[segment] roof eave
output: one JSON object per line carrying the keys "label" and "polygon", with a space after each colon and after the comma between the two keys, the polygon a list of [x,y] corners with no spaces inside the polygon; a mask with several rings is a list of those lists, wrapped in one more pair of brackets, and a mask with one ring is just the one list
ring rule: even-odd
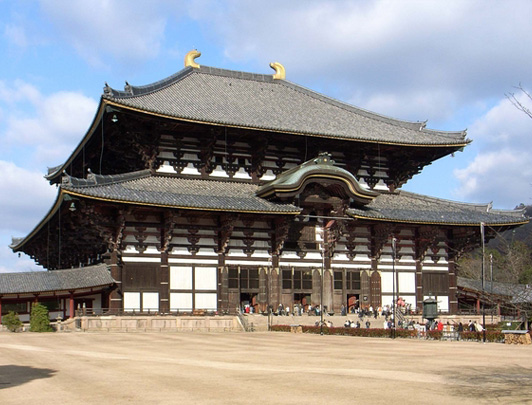
{"label": "roof eave", "polygon": [[[357,214],[352,213],[348,211],[347,214],[353,218],[358,219],[381,222],[388,222],[409,224],[424,225],[436,225],[455,226],[476,227],[480,227],[480,222],[470,223],[434,221],[411,220],[388,218],[377,218],[369,216],[365,216]],[[491,222],[481,221],[485,224],[491,226],[498,226],[503,227],[508,226],[512,227],[526,224],[530,221],[528,219],[521,221],[500,223],[498,222]]]}

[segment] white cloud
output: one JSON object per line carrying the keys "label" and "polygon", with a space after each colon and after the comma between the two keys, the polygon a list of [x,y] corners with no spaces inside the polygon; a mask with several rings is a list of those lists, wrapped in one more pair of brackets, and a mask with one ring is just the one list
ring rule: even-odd
{"label": "white cloud", "polygon": [[38,265],[30,258],[26,255],[22,253],[20,257],[15,253],[8,247],[10,240],[9,242],[0,237],[0,273],[22,272],[39,271],[44,271],[43,267]]}
{"label": "white cloud", "polygon": [[[512,208],[520,203],[531,204],[532,190],[532,168],[530,157],[530,150],[532,150],[532,120],[522,112],[517,110],[507,99],[503,99],[492,108],[471,127],[469,134],[472,138],[480,141],[480,150],[475,158],[466,168],[454,170],[454,175],[461,183],[454,193],[462,199],[486,202],[493,200],[496,207]],[[531,102],[521,93],[518,97],[524,103]]]}
{"label": "white cloud", "polygon": [[4,35],[11,44],[21,48],[26,48],[28,45],[28,39],[25,31],[23,26],[11,24],[7,24],[4,29]]}
{"label": "white cloud", "polygon": [[71,44],[84,59],[97,66],[105,66],[110,58],[128,62],[145,60],[154,58],[159,52],[164,35],[166,16],[159,12],[158,2],[154,1],[149,2],[125,0],[93,0],[89,2],[82,0],[40,0],[42,9],[54,24],[64,41]]}
{"label": "white cloud", "polygon": [[[394,116],[418,114],[419,103],[410,103],[409,95],[416,99],[422,94],[453,94],[453,98],[440,100],[439,105],[454,99],[461,103],[473,102],[483,97],[500,97],[508,87],[524,80],[532,69],[532,25],[528,22],[532,11],[532,2],[520,0],[490,3],[489,7],[482,1],[419,1],[411,2],[391,1],[327,1],[285,1],[254,2],[227,1],[216,4],[196,1],[190,14],[201,22],[207,36],[224,47],[226,56],[235,61],[255,60],[268,71],[268,63],[277,60],[285,65],[288,79],[302,84],[318,81],[327,94],[337,93],[340,98],[354,100],[360,105],[377,95],[396,99],[385,114]],[[430,120],[446,118],[449,109],[434,108]],[[377,104],[377,112],[382,112]]]}
{"label": "white cloud", "polygon": [[74,146],[78,143],[93,119],[97,106],[96,101],[77,92],[59,92],[48,95],[42,95],[33,85],[17,80],[12,87],[0,82],[0,103],[5,103],[3,110],[6,118],[4,128],[0,128],[0,136],[6,149],[24,147],[26,153],[33,154],[29,160],[34,165],[39,165],[43,170],[45,165],[57,164],[68,157]]}
{"label": "white cloud", "polygon": [[29,170],[18,167],[13,163],[0,160],[0,190],[3,190],[0,194],[0,230],[5,231],[17,232],[20,234],[11,236],[25,236],[24,234],[30,231],[40,221],[51,206],[58,191],[43,178],[43,173]]}

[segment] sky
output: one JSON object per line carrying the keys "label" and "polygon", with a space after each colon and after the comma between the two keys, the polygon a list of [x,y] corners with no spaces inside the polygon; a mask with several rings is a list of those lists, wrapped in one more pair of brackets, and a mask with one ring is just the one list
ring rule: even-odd
{"label": "sky", "polygon": [[94,116],[105,83],[120,90],[126,81],[133,85],[146,85],[181,71],[185,54],[195,48],[203,54],[196,62],[208,66],[273,75],[268,63],[276,61],[284,64],[287,80],[348,103],[398,119],[427,122],[428,129],[459,131],[466,129],[468,138],[474,140],[464,151],[434,162],[402,187],[406,190],[456,201],[493,204],[494,208],[511,209],[522,203],[532,205],[532,120],[512,105],[507,96],[512,93],[530,108],[532,103],[516,86],[532,90],[532,2],[528,0],[356,1],[251,1],[73,0],[0,0],[0,272],[41,271],[28,256],[15,254],[8,248],[12,237],[25,237],[49,210],[58,190],[43,178],[48,168],[64,162],[84,135]]}

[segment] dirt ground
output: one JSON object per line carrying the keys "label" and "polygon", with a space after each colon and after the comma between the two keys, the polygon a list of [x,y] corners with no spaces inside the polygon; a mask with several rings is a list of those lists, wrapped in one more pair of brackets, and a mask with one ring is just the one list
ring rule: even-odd
{"label": "dirt ground", "polygon": [[283,403],[298,404],[389,404],[402,403],[415,404],[532,403],[532,347],[489,343],[427,341],[410,339],[385,339],[281,333],[60,333],[42,334],[0,332],[0,404],[176,404],[279,404]]}

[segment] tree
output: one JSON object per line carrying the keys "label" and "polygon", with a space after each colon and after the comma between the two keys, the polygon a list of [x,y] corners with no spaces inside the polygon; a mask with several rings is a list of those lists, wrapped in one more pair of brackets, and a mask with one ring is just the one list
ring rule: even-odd
{"label": "tree", "polygon": [[8,314],[4,315],[2,319],[2,323],[6,326],[9,331],[13,332],[17,332],[22,326],[22,322],[20,321],[18,313],[16,313],[12,311],[11,310]]}
{"label": "tree", "polygon": [[49,317],[49,313],[47,308],[43,305],[39,303],[34,303],[31,310],[30,317],[30,332],[49,332],[53,331],[53,330],[50,324]]}
{"label": "tree", "polygon": [[[513,93],[507,93],[506,96],[511,103],[519,110],[525,113],[528,117],[532,118],[532,110],[528,107]],[[532,102],[532,94],[522,87],[521,83],[515,87],[521,93],[525,95],[528,101]]]}

